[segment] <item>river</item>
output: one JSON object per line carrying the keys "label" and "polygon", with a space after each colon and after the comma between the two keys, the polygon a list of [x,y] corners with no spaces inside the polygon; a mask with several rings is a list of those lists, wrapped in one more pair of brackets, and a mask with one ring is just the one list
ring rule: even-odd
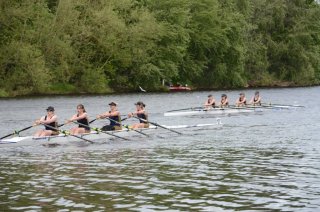
{"label": "river", "polygon": [[[153,134],[150,138],[137,137],[130,141],[115,139],[103,143],[78,145],[66,145],[49,148],[40,144],[35,146],[0,146],[0,211],[180,211],[253,211],[257,210],[272,211],[320,211],[320,87],[303,88],[259,89],[265,103],[301,104],[307,107],[288,110],[267,110],[263,112],[220,116],[224,127],[208,130],[180,129],[188,134],[180,136],[168,131],[163,130]],[[152,121],[162,124],[171,125],[179,124],[216,123],[216,116],[164,117],[163,112],[174,109],[200,106],[205,100],[208,94],[212,94],[217,98],[223,93],[228,94],[230,101],[234,102],[240,91],[210,91],[183,93],[147,93],[95,96],[18,98],[14,99],[0,99],[0,136],[30,125],[37,118],[45,114],[45,110],[49,105],[54,106],[61,122],[75,113],[77,104],[82,103],[93,119],[96,114],[108,110],[108,102],[115,101],[119,103],[119,109],[124,114],[134,110],[136,101],[141,100],[145,102]],[[33,128],[20,134],[27,135],[40,128]],[[255,90],[245,90],[248,97],[252,96]],[[96,121],[95,126],[101,126],[104,121]],[[126,120],[129,125],[134,120]]]}

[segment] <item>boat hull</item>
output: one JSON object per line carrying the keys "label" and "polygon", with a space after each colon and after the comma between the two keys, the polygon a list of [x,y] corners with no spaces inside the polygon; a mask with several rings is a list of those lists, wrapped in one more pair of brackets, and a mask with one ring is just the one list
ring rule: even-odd
{"label": "boat hull", "polygon": [[[72,142],[88,142],[76,137],[64,134],[60,134],[55,136],[34,137],[30,136],[20,137],[16,137],[0,140],[1,147],[10,146],[30,145],[30,146],[34,145],[43,144],[58,144],[62,145],[64,144],[68,144]],[[145,134],[150,135],[165,132],[171,132],[167,130],[160,127],[155,126],[151,126],[148,128],[144,128],[135,130],[128,130],[108,131],[108,134],[104,133],[97,133],[96,131],[92,131],[89,133],[80,135],[76,135],[88,140],[93,141],[93,143],[105,142],[109,140],[116,139],[121,139],[112,135],[121,136],[119,137],[134,139],[134,137],[140,138],[145,136],[136,131],[142,132]],[[198,128],[205,129],[209,129],[220,128],[222,125],[219,119],[216,123],[203,124],[189,125],[178,125],[172,126],[160,125],[169,129],[185,129],[189,128],[200,129]]]}
{"label": "boat hull", "polygon": [[206,110],[196,110],[182,111],[168,112],[164,113],[164,116],[188,116],[205,115],[220,115],[229,114],[244,113],[261,112],[262,110],[261,108],[257,109],[239,109],[221,108],[212,108],[214,109]]}
{"label": "boat hull", "polygon": [[191,88],[183,86],[170,86],[169,89],[171,92],[182,92],[191,91]]}

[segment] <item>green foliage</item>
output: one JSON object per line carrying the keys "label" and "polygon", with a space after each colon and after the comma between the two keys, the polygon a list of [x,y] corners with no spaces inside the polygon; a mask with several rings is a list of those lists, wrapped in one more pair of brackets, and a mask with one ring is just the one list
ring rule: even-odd
{"label": "green foliage", "polygon": [[13,0],[11,1],[0,1],[0,96],[9,96],[42,93],[77,93],[81,92],[100,93],[136,90],[140,85],[148,90],[163,90],[161,83],[162,79],[173,82],[187,83],[197,88],[227,88],[248,86],[267,86],[284,83],[294,85],[311,85],[320,83],[320,3],[313,0],[189,0],[112,0],[108,1],[74,0],[65,1],[51,0]]}
{"label": "green foliage", "polygon": [[49,88],[47,93],[52,94],[57,94],[55,93],[64,94],[77,93],[77,91],[76,86],[72,85],[73,84],[59,83],[56,83],[52,84]]}

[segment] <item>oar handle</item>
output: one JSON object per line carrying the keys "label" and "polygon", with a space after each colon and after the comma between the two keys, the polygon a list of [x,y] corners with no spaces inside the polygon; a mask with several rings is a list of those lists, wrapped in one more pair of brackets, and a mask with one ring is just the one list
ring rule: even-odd
{"label": "oar handle", "polygon": [[97,118],[94,119],[89,122],[89,124],[90,124],[97,120]]}

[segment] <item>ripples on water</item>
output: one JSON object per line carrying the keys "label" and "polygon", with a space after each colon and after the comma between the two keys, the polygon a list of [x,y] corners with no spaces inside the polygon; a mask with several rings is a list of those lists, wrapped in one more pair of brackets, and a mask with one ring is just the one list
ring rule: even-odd
{"label": "ripples on water", "polygon": [[[66,145],[53,148],[41,146],[0,148],[0,210],[5,211],[123,211],[129,210],[136,211],[208,211],[261,210],[284,211],[317,211],[320,207],[320,162],[319,125],[316,120],[320,120],[319,107],[315,106],[307,109],[287,111],[272,111],[261,114],[240,115],[221,118],[225,126],[220,129],[197,131],[181,136],[163,132],[161,136],[154,136],[149,139],[136,137],[131,141],[114,140],[96,144]],[[310,97],[318,96],[318,88],[304,88],[306,89],[264,90],[265,95],[273,95],[295,101],[293,93],[309,93]],[[152,119],[166,124],[191,123],[207,123],[215,121],[215,117],[184,117],[168,120],[159,114]],[[157,105],[160,100],[173,97],[154,94],[151,98],[149,105]],[[205,97],[206,93],[197,92],[189,95],[201,95]],[[187,95],[182,98],[192,101],[195,99]],[[115,96],[115,98],[133,98],[130,96]],[[68,98],[58,100],[68,102]],[[155,113],[159,113],[163,109],[159,108]],[[175,108],[184,107],[178,104]],[[183,94],[173,94],[178,97]]]}

